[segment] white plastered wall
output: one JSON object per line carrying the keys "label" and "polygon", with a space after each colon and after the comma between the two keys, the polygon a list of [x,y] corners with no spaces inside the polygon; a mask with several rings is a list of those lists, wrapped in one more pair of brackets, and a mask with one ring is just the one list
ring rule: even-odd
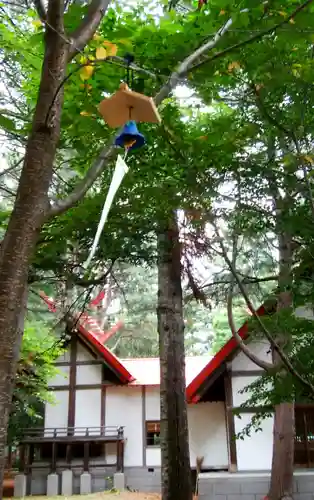
{"label": "white plastered wall", "polygon": [[69,382],[69,366],[57,366],[57,372],[54,377],[53,377],[48,381],[48,385],[49,387],[56,386],[58,387],[63,386],[68,386]]}
{"label": "white plastered wall", "polygon": [[196,457],[204,457],[202,468],[228,468],[228,451],[225,412],[224,402],[206,402],[188,406],[189,439],[190,447],[190,455],[191,467],[196,467]]}
{"label": "white plastered wall", "polygon": [[[244,440],[238,439],[236,443],[238,471],[244,471],[259,470],[263,471],[271,469],[272,453],[273,431],[273,416],[264,420],[261,425],[262,431],[256,432],[252,431],[250,436],[245,436]],[[240,352],[230,364],[232,372],[232,388],[233,406],[240,406],[249,397],[245,394],[240,394],[240,391],[255,380],[258,376],[251,375],[252,371],[257,371],[261,369],[246,357],[244,353]],[[271,362],[271,357],[270,348],[268,342],[261,340],[262,341],[250,342],[249,346],[252,351],[262,359]],[[235,416],[235,433],[237,434],[249,424],[254,414],[246,413],[241,413],[241,418]],[[237,375],[236,372],[240,372],[251,371],[249,376]]]}
{"label": "white plastered wall", "polygon": [[[160,387],[153,387],[145,386],[145,420],[158,421],[160,420]],[[152,447],[145,447],[146,459],[146,464],[149,468],[149,466],[161,466],[161,452],[160,447],[150,446]]]}
{"label": "white plastered wall", "polygon": [[[225,413],[224,402],[213,403],[207,402],[188,406],[188,414],[189,436],[191,468],[196,466],[196,457],[204,457],[203,467],[212,468],[222,468],[228,466],[228,452]],[[145,387],[145,416],[146,420],[160,420],[160,391],[159,387]],[[146,466],[161,466],[161,456],[159,447],[146,447]]]}
{"label": "white plastered wall", "polygon": [[102,380],[102,366],[100,365],[80,365],[76,367],[76,385],[80,385],[101,384]]}
{"label": "white plastered wall", "polygon": [[[126,467],[131,466],[143,466],[143,431],[142,422],[143,408],[142,387],[129,387],[111,386],[106,388],[105,415],[105,426],[123,426],[125,439],[124,464]],[[116,446],[108,444],[106,447],[106,459],[108,463],[116,463]]]}
{"label": "white plastered wall", "polygon": [[81,342],[78,342],[77,347],[77,353],[76,357],[77,361],[91,361],[95,359],[93,356]]}
{"label": "white plastered wall", "polygon": [[[100,388],[98,389],[88,389],[76,390],[75,409],[75,427],[81,428],[85,428],[87,427],[91,428],[95,427],[95,430],[89,429],[90,434],[94,433],[95,435],[99,435],[99,428],[101,425],[101,404],[102,392]],[[84,434],[84,429],[77,429],[75,434]]]}
{"label": "white plastered wall", "polygon": [[[69,390],[54,391],[54,404],[48,402],[45,407],[45,429],[67,428],[68,418]],[[46,431],[46,435],[51,435],[52,430]],[[64,432],[59,431],[58,434],[64,434]]]}

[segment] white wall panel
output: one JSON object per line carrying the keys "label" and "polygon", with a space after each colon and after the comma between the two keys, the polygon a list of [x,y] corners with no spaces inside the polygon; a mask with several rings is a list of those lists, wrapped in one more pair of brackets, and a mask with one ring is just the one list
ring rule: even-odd
{"label": "white wall panel", "polygon": [[160,420],[160,388],[158,387],[150,387],[146,386],[145,389],[145,410],[146,420]]}
{"label": "white wall panel", "polygon": [[[106,387],[105,419],[105,426],[124,426],[125,444],[125,449],[124,462],[125,466],[143,466],[143,440],[142,417],[143,408],[142,391],[142,387]],[[108,461],[111,459],[108,456]]]}
{"label": "white wall panel", "polygon": [[50,428],[67,428],[68,420],[68,412],[69,394],[69,390],[63,391],[55,391],[54,394],[55,404],[46,403],[45,408],[45,429]]}
{"label": "white wall panel", "polygon": [[[88,389],[84,390],[76,390],[75,413],[75,427],[98,427],[98,431],[93,431],[97,434],[99,434],[99,428],[101,425],[101,401],[102,393],[101,389]],[[79,431],[76,432],[79,434]]]}
{"label": "white wall panel", "polygon": [[79,365],[76,369],[76,385],[100,384],[102,380],[102,366],[100,365]]}
{"label": "white wall panel", "polygon": [[[262,360],[271,362],[272,360],[269,343],[266,341],[258,340],[260,341],[253,341],[249,342],[249,346],[253,353],[261,358]],[[231,365],[233,371],[254,370],[259,370],[255,363],[249,360],[247,356],[243,352],[239,352],[239,354],[232,360]]]}
{"label": "white wall panel", "polygon": [[250,396],[250,394],[246,393],[240,393],[240,391],[253,382],[258,378],[260,377],[256,376],[232,376],[232,390],[233,406],[237,407],[238,406],[239,406],[247,400]]}
{"label": "white wall panel", "polygon": [[[256,432],[253,431],[250,436],[244,438],[244,440],[236,439],[238,471],[262,470],[260,471],[270,470],[271,466],[272,458],[273,428],[273,416],[264,420],[261,425],[262,431]],[[235,416],[235,434],[239,433],[246,425],[250,423],[253,414],[242,414],[240,419]]]}
{"label": "white wall panel", "polygon": [[146,463],[147,467],[151,466],[160,467],[161,465],[161,451],[160,447],[149,447],[147,448],[146,449]]}
{"label": "white wall panel", "polygon": [[77,347],[77,361],[90,361],[95,359],[93,356],[86,348],[81,342],[78,342]]}
{"label": "white wall panel", "polygon": [[48,382],[48,386],[60,386],[64,385],[65,386],[69,385],[69,366],[58,366],[55,368],[59,371]]}
{"label": "white wall panel", "polygon": [[203,466],[208,468],[213,467],[228,467],[228,451],[226,427],[224,402],[206,402],[188,406],[189,439],[190,447],[190,455],[191,467],[196,467],[196,457],[204,457]]}

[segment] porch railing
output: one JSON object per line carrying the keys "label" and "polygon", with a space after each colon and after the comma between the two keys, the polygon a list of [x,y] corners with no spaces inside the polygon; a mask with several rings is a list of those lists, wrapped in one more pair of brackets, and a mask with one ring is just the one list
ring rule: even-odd
{"label": "porch railing", "polygon": [[30,440],[62,438],[74,437],[81,438],[91,437],[115,440],[119,440],[123,439],[124,429],[122,426],[110,426],[88,427],[80,426],[82,427],[67,427],[45,428],[26,428],[22,430],[23,440]]}

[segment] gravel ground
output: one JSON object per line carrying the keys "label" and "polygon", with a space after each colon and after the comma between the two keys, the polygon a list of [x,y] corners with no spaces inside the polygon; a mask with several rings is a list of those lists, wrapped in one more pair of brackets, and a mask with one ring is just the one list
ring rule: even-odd
{"label": "gravel ground", "polygon": [[58,496],[50,497],[44,496],[26,497],[29,499],[33,498],[35,500],[55,500],[53,499],[74,500],[107,500],[160,500],[160,495],[151,493],[130,492],[124,491],[126,492],[113,493],[109,492],[97,493],[89,495],[74,495],[70,497],[64,497]]}

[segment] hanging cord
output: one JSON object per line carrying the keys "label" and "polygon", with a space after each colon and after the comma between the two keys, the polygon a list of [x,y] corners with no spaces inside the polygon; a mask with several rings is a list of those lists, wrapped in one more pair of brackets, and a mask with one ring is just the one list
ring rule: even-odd
{"label": "hanging cord", "polygon": [[134,74],[133,69],[129,66],[134,62],[134,58],[135,59],[133,54],[127,53],[124,57],[124,59],[126,63],[126,82],[128,86],[128,87],[132,89],[134,82]]}

